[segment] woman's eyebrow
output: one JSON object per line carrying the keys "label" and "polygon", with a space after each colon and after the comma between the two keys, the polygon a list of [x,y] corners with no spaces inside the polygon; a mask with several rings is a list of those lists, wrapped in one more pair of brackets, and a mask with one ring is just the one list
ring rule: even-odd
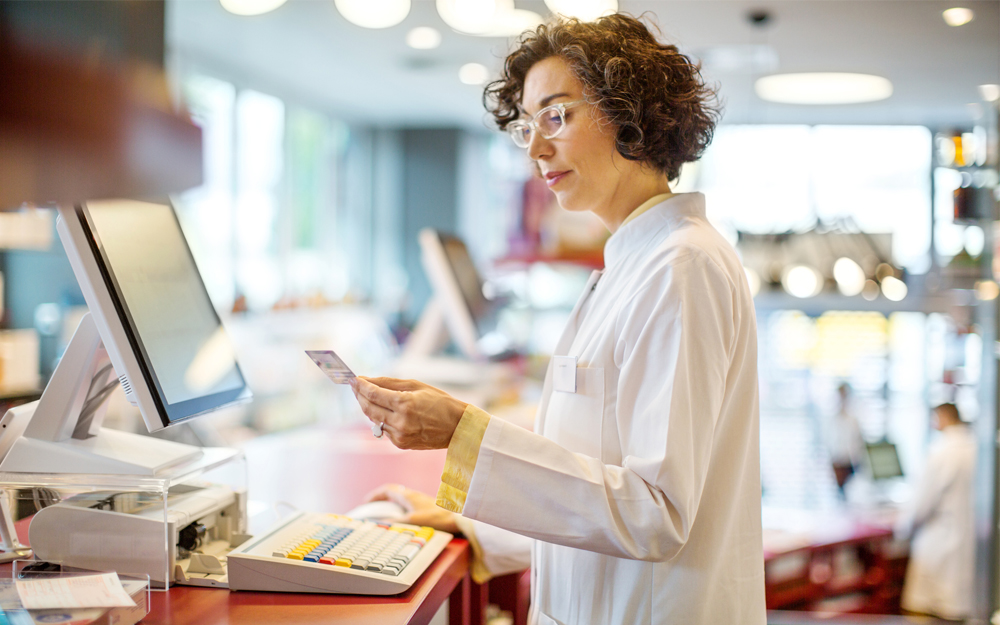
{"label": "woman's eyebrow", "polygon": [[[561,97],[569,97],[569,93],[561,92],[547,96],[540,101],[539,110],[546,107],[554,100]],[[521,114],[526,115],[529,113],[527,111],[523,106],[519,104],[517,107]]]}
{"label": "woman's eyebrow", "polygon": [[550,95],[542,99],[540,103],[541,109],[547,106],[554,100],[561,97],[568,97],[570,94],[563,92]]}

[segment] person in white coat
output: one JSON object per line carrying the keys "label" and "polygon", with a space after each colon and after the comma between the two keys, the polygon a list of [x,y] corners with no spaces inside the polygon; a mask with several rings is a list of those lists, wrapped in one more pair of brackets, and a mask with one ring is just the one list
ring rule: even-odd
{"label": "person in white coat", "polygon": [[[411,380],[359,378],[352,384],[362,410],[399,448],[449,448],[436,504],[483,529],[491,526],[529,538],[532,573],[531,622],[545,625],[602,624],[764,625],[765,617],[759,464],[759,420],[755,313],[744,271],[731,245],[707,222],[702,194],[672,194],[670,186],[684,163],[697,160],[711,139],[717,117],[713,92],[703,83],[698,67],[671,45],[660,43],[638,19],[614,14],[589,23],[560,19],[523,34],[500,79],[485,92],[496,122],[527,152],[563,209],[596,213],[612,233],[604,250],[605,268],[591,277],[556,348],[544,385],[534,433],[508,423],[427,385]],[[503,543],[490,532],[477,531],[486,566],[509,567],[523,561],[514,554],[491,558],[490,549]]]}
{"label": "person in white coat", "polygon": [[972,615],[974,594],[975,542],[973,487],[977,445],[973,432],[961,420],[956,405],[948,403],[936,407],[933,412],[933,426],[942,433],[930,449],[924,473],[914,493],[914,498],[897,526],[897,535],[911,537],[910,557],[905,578],[901,604],[904,610],[959,621]]}

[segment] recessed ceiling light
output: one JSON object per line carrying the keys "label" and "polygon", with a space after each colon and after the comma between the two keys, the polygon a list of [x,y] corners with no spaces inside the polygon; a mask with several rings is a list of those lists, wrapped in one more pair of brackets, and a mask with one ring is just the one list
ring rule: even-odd
{"label": "recessed ceiling light", "polygon": [[544,21],[540,15],[532,11],[515,9],[512,0],[436,0],[436,7],[441,18],[450,27],[459,33],[489,37],[506,37],[517,36],[526,30],[535,28]]}
{"label": "recessed ceiling light", "polygon": [[971,22],[974,18],[974,14],[971,9],[960,7],[955,7],[944,11],[942,14],[945,22],[950,26],[957,27]]}
{"label": "recessed ceiling light", "polygon": [[284,4],[287,0],[220,0],[220,3],[224,9],[234,14],[247,16],[264,14],[273,10]]}
{"label": "recessed ceiling light", "polygon": [[862,293],[866,279],[863,269],[852,259],[845,257],[841,257],[834,264],[833,272],[838,288],[843,295],[852,297]]}
{"label": "recessed ceiling light", "polygon": [[406,42],[411,48],[424,50],[437,48],[441,44],[442,38],[439,31],[430,27],[416,27],[409,31],[406,37]]}
{"label": "recessed ceiling light", "polygon": [[985,84],[979,86],[980,95],[984,101],[992,102],[1000,100],[1000,84]]}
{"label": "recessed ceiling light", "polygon": [[897,302],[903,300],[906,296],[908,292],[906,284],[897,278],[891,276],[884,279],[881,283],[881,289],[884,296],[889,300]]}
{"label": "recessed ceiling light", "polygon": [[817,295],[821,292],[823,285],[823,280],[821,275],[813,268],[805,265],[796,265],[784,272],[781,282],[786,292],[795,297],[802,298],[808,298]]}
{"label": "recessed ceiling light", "polygon": [[530,10],[512,9],[498,12],[490,28],[485,31],[475,34],[486,37],[516,37],[528,30],[532,30],[544,21],[541,15]]}
{"label": "recessed ceiling light", "polygon": [[488,80],[489,74],[488,69],[480,63],[468,63],[459,68],[459,78],[462,83],[469,85],[482,85]]}
{"label": "recessed ceiling light", "polygon": [[495,16],[502,7],[497,5],[508,3],[513,10],[513,0],[506,2],[494,0],[436,0],[436,7],[440,16],[447,25],[457,31],[468,34],[475,34],[484,32],[490,28]]}
{"label": "recessed ceiling light", "polygon": [[886,99],[893,93],[892,83],[883,77],[864,74],[842,73],[800,73],[798,74],[779,74],[762,77],[756,81],[755,90],[758,96],[767,101],[792,104],[825,105],[870,102]]}
{"label": "recessed ceiling light", "polygon": [[557,13],[567,17],[573,17],[583,21],[592,21],[602,16],[616,13],[618,9],[618,0],[545,0],[545,4],[553,13]]}
{"label": "recessed ceiling light", "polygon": [[365,28],[376,29],[388,28],[397,25],[405,19],[411,9],[411,0],[335,0],[335,5],[345,19],[354,24]]}

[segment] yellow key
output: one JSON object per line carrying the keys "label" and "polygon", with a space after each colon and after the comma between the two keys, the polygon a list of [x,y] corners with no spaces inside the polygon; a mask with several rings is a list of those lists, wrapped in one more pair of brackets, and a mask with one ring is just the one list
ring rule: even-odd
{"label": "yellow key", "polygon": [[304,554],[300,553],[292,552],[288,554],[287,558],[290,559],[299,560],[303,560],[304,558]]}
{"label": "yellow key", "polygon": [[334,563],[335,566],[350,567],[353,561],[346,558],[338,558]]}

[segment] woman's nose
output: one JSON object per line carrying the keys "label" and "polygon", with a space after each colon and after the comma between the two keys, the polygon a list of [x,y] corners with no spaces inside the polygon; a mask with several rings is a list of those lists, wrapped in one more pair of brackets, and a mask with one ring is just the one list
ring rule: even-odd
{"label": "woman's nose", "polygon": [[550,140],[545,138],[536,130],[531,133],[527,149],[528,156],[533,160],[538,160],[552,155],[552,144]]}

